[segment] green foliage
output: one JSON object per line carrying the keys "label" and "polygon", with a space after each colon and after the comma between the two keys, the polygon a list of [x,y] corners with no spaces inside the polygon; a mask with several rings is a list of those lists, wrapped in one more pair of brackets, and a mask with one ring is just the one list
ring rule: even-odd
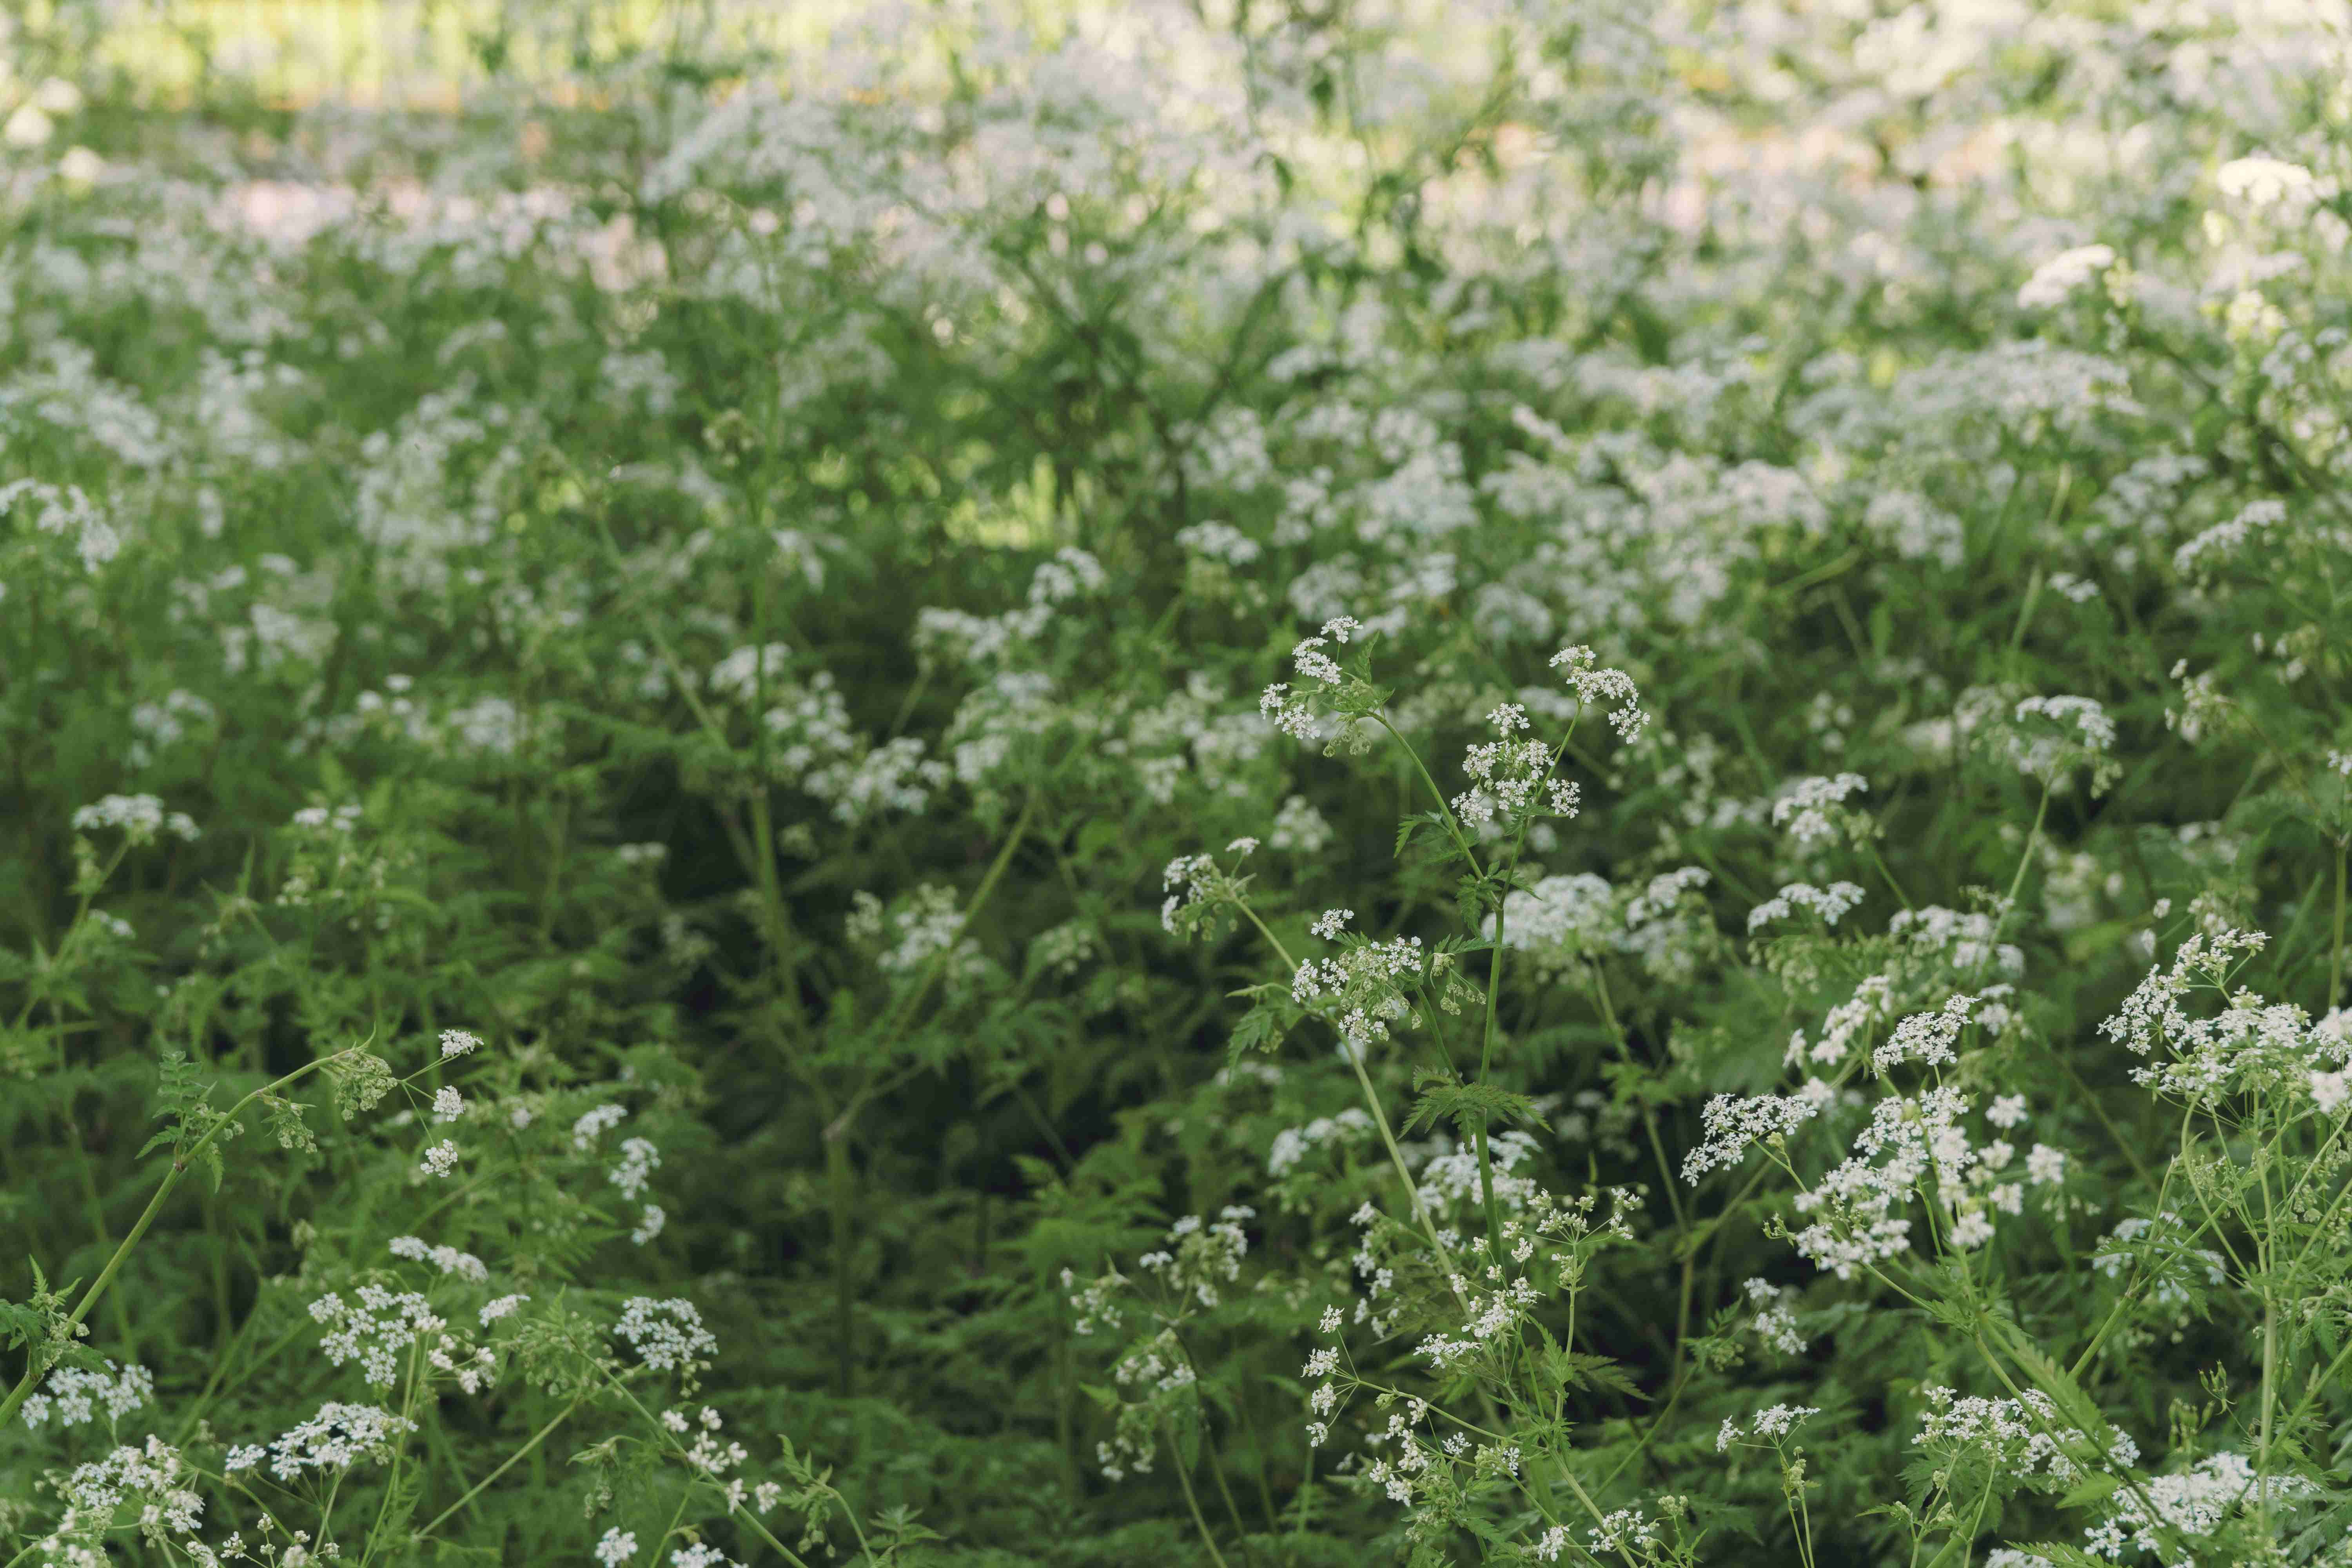
{"label": "green foliage", "polygon": [[105,6],[11,5],[0,91],[0,1563],[838,1563],[950,1568],[1411,1563],[2343,1563],[2352,1394],[2352,1012],[2346,1009],[2352,604],[2352,157],[2339,38],[2323,9],[1520,4],[919,8],[761,40],[700,8],[459,7],[485,79],[446,113],[276,103],[222,51],[191,101],[116,70]]}

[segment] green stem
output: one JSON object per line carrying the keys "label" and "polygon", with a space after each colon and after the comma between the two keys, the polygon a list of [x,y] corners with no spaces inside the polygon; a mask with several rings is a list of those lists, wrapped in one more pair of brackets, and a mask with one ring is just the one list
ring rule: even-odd
{"label": "green stem", "polygon": [[1471,868],[1474,876],[1484,878],[1485,872],[1462,830],[1450,805],[1415,750],[1382,712],[1371,716],[1402,747],[1434,798],[1456,847]]}
{"label": "green stem", "polygon": [[[692,1463],[688,1452],[646,1407],[621,1381],[608,1371],[604,1373],[606,1385],[624,1398],[648,1424],[662,1447],[688,1467],[690,1484],[706,1484],[724,1493],[718,1482]],[[785,1546],[768,1530],[764,1523],[748,1510],[730,1505],[730,1514],[796,1568],[809,1568],[803,1558]],[[864,1545],[863,1536],[852,1513],[851,1523]],[[847,1512],[846,1501],[836,1490],[831,1494],[843,1504]]]}
{"label": "green stem", "polygon": [[2333,935],[2329,967],[2327,1005],[2331,1013],[2339,1005],[2343,978],[2343,961],[2347,927],[2347,852],[2352,852],[2352,840],[2339,842],[2335,871]]}
{"label": "green stem", "polygon": [[1213,1538],[1199,1504],[1186,1468],[1181,1461],[1171,1421],[1163,1414],[1162,1424],[1168,1436],[1171,1454],[1175,1454],[1179,1461],[1174,1468],[1198,1531],[1213,1559],[1220,1568],[1229,1568]]}
{"label": "green stem", "polygon": [[[241,1098],[200,1140],[176,1156],[142,1214],[61,1326],[65,1337],[70,1338],[108,1288],[128,1257],[142,1239],[191,1163],[217,1137],[222,1128],[234,1124],[245,1108],[264,1094],[276,1092],[329,1063],[364,1048],[364,1044],[315,1060]],[[0,1399],[0,1429],[4,1427],[34,1390],[54,1358],[46,1358],[38,1346],[30,1352],[26,1372],[5,1399]]]}
{"label": "green stem", "polygon": [[509,1457],[438,1515],[415,1532],[419,1539],[428,1536],[441,1525],[467,1506],[473,1499],[494,1483],[509,1469],[528,1456],[584,1402],[587,1395],[583,1394],[542,1426]]}
{"label": "green stem", "polygon": [[853,1394],[856,1352],[854,1260],[851,1229],[855,1208],[854,1174],[845,1137],[832,1136],[829,1128],[824,1142],[831,1205],[831,1235],[835,1289],[837,1379],[840,1394],[845,1399]]}

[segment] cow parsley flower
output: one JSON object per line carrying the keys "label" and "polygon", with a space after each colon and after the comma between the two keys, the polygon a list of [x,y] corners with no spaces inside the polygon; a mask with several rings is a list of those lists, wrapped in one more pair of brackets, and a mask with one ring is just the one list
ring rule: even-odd
{"label": "cow parsley flower", "polygon": [[488,1279],[487,1267],[478,1257],[446,1246],[432,1247],[412,1235],[392,1238],[387,1247],[395,1257],[432,1263],[444,1275],[455,1274],[478,1283]]}
{"label": "cow parsley flower", "polygon": [[1745,1098],[1717,1094],[1701,1110],[1706,1139],[1686,1155],[1683,1169],[1684,1180],[1695,1184],[1711,1170],[1738,1164],[1749,1144],[1786,1136],[1816,1114],[1819,1106],[1804,1096]]}
{"label": "cow parsley flower", "polygon": [[390,1458],[394,1439],[417,1430],[415,1423],[375,1406],[331,1403],[323,1404],[317,1415],[284,1433],[268,1446],[271,1469],[281,1482],[291,1480],[306,1469],[323,1473],[345,1471],[363,1462],[383,1462]]}
{"label": "cow parsley flower", "polygon": [[593,1108],[576,1120],[572,1131],[572,1145],[575,1150],[583,1152],[596,1142],[604,1132],[625,1118],[628,1113],[625,1108],[617,1104],[608,1103]]}
{"label": "cow parsley flower", "polygon": [[2116,262],[2114,248],[2101,243],[2067,249],[2040,265],[2016,295],[2018,306],[2026,309],[2045,308],[2062,303],[2078,288]]}
{"label": "cow parsley flower", "polygon": [[1774,921],[1789,918],[1795,909],[1808,909],[1820,917],[1825,925],[1834,927],[1844,913],[1858,906],[1864,897],[1864,889],[1853,882],[1839,881],[1823,889],[1806,883],[1783,884],[1775,897],[1750,910],[1747,921],[1751,934]]}
{"label": "cow parsley flower", "polygon": [[1845,773],[1832,776],[1812,776],[1800,779],[1775,801],[1770,811],[1774,826],[1785,826],[1801,850],[1835,838],[1843,826],[1850,831],[1855,814],[1837,811],[1849,795],[1867,790],[1867,781],[1860,773]]}
{"label": "cow parsley flower", "polygon": [[650,1173],[661,1165],[657,1147],[644,1138],[634,1137],[624,1141],[621,1146],[621,1162],[610,1172],[609,1182],[621,1189],[623,1195],[633,1200],[638,1197],[649,1182]]}
{"label": "cow parsley flower", "polygon": [[683,1299],[656,1300],[635,1296],[625,1302],[622,1314],[613,1331],[628,1342],[646,1365],[658,1371],[688,1367],[692,1361],[716,1353],[717,1339],[704,1328],[698,1308],[689,1300]]}
{"label": "cow parsley flower", "polygon": [[1634,683],[1622,670],[1596,667],[1597,656],[1591,648],[1580,645],[1562,649],[1549,661],[1551,668],[1559,669],[1580,702],[1604,706],[1614,704],[1608,720],[1623,742],[1633,742],[1650,719],[1641,709]]}
{"label": "cow parsley flower", "polygon": [[159,797],[143,794],[135,795],[108,795],[94,804],[78,808],[71,816],[71,826],[79,831],[120,830],[131,847],[151,844],[164,831],[191,843],[201,836],[194,821],[184,813],[166,813]]}
{"label": "cow parsley flower", "polygon": [[100,1372],[59,1365],[50,1371],[40,1391],[26,1398],[19,1413],[27,1426],[38,1428],[53,1415],[61,1427],[79,1426],[97,1420],[101,1408],[110,1429],[124,1415],[147,1405],[154,1388],[152,1371],[138,1363],[122,1367],[109,1358]]}
{"label": "cow parsley flower", "polygon": [[1309,927],[1314,935],[1326,940],[1337,940],[1348,922],[1353,920],[1356,912],[1351,909],[1329,909]]}
{"label": "cow parsley flower", "polygon": [[[1820,1413],[1819,1408],[1781,1404],[1754,1413],[1746,1430],[1747,1436],[1763,1439],[1775,1445],[1808,1418]],[[1725,1451],[1741,1437],[1741,1427],[1735,1418],[1726,1418],[1718,1433],[1717,1447],[1718,1452]]]}
{"label": "cow parsley flower", "polygon": [[1939,1012],[1915,1014],[1901,1020],[1887,1041],[1873,1051],[1872,1070],[1882,1076],[1906,1061],[1914,1061],[1929,1066],[1949,1065],[1957,1059],[1953,1048],[1962,1030],[1973,1020],[1980,997],[1963,994],[1948,998]]}

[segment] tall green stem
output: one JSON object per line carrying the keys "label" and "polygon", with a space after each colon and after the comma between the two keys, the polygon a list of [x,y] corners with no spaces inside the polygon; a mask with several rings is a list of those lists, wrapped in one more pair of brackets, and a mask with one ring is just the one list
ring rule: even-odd
{"label": "tall green stem", "polygon": [[[278,1091],[329,1063],[364,1048],[352,1047],[305,1065],[244,1097],[193,1145],[177,1154],[142,1214],[62,1324],[63,1335],[69,1339],[104,1293],[125,1261],[145,1234],[192,1162],[258,1097]],[[0,1404],[0,1429],[4,1427],[33,1392],[55,1358],[40,1347],[31,1352],[24,1375]]]}
{"label": "tall green stem", "polygon": [[2327,1005],[2331,1013],[2338,1006],[2342,992],[2344,951],[2347,928],[2347,856],[2352,849],[2352,838],[2339,843],[2335,869],[2333,933],[2329,967]]}
{"label": "tall green stem", "polygon": [[582,1394],[542,1426],[501,1464],[484,1477],[457,1500],[415,1532],[418,1540],[430,1536],[434,1531],[468,1505],[474,1498],[491,1485],[509,1469],[529,1455],[583,1404],[588,1395]]}

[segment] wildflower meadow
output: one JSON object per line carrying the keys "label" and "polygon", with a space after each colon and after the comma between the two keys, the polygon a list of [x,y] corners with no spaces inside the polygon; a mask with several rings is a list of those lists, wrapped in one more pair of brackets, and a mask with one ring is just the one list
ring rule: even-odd
{"label": "wildflower meadow", "polygon": [[[0,58],[0,1566],[1296,1568],[1548,1563],[1618,1568],[2294,1568],[2352,1564],[2352,6],[2341,0],[457,0],[440,5],[5,0]],[[301,80],[272,72],[321,16],[363,14]],[[441,88],[395,93],[378,46],[404,26]]]}

